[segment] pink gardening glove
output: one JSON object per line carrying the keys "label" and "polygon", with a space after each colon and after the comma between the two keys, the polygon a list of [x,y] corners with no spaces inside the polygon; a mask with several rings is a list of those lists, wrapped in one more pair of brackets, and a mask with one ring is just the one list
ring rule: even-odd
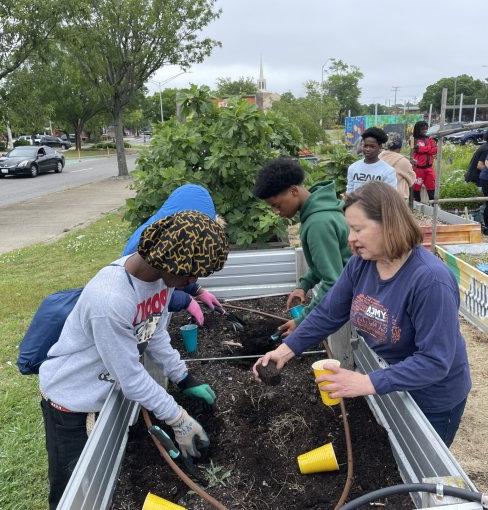
{"label": "pink gardening glove", "polygon": [[204,322],[204,316],[200,306],[195,299],[191,298],[190,303],[186,309],[192,316],[195,320],[198,325],[202,326]]}
{"label": "pink gardening glove", "polygon": [[196,296],[198,300],[202,301],[206,306],[212,310],[213,310],[215,306],[222,308],[221,304],[213,294],[206,290],[203,290]]}

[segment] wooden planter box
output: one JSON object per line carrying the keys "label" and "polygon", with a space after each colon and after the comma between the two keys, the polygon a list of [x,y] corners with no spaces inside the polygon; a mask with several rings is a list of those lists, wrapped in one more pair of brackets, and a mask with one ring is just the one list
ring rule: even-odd
{"label": "wooden planter box", "polygon": [[[465,244],[478,243],[482,242],[482,238],[480,225],[477,223],[468,223],[464,224],[444,225],[437,225],[436,232],[436,245],[455,244]],[[432,226],[420,226],[424,240],[423,245],[428,248],[431,246],[432,234]]]}
{"label": "wooden planter box", "polygon": [[451,253],[442,247],[436,245],[436,250],[437,254],[453,272],[457,280],[460,291],[460,308],[465,317],[483,331],[488,332],[488,275],[479,270]]}

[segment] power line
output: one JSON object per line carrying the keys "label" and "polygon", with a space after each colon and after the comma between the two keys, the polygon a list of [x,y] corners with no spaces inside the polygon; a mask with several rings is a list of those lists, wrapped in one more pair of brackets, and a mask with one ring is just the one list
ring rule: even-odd
{"label": "power line", "polygon": [[397,94],[398,90],[402,87],[398,86],[392,86],[392,89],[391,89],[394,93],[394,106],[396,109],[397,101]]}

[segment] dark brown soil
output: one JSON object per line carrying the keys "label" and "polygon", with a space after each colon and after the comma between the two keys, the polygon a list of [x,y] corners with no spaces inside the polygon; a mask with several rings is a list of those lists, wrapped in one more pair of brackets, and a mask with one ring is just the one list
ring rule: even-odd
{"label": "dark brown soil", "polygon": [[[290,362],[281,373],[281,384],[274,386],[255,383],[250,370],[255,359],[248,360],[188,363],[192,373],[202,381],[210,384],[217,394],[217,403],[212,411],[204,409],[182,396],[173,386],[169,388],[177,399],[204,427],[211,440],[208,458],[198,465],[208,492],[231,510],[303,510],[324,510],[333,509],[342,492],[347,472],[347,459],[340,407],[327,408],[322,404],[310,367],[311,363],[325,355],[301,356]],[[187,489],[160,457],[140,419],[131,430],[124,463],[113,501],[113,510],[140,509],[149,491],[192,510],[211,509],[209,505]],[[354,480],[349,500],[379,488],[402,482],[390,449],[386,432],[377,423],[363,398],[346,400],[354,452]],[[281,322],[241,312],[235,313],[247,322],[248,330],[245,335],[235,334],[230,323],[216,314],[206,313],[206,327],[200,328],[198,351],[190,357],[234,356],[252,353],[262,354],[274,346],[269,337]],[[333,442],[340,471],[302,476],[298,470],[296,456],[328,442]],[[285,297],[243,301],[242,306],[257,308],[279,315],[285,315]],[[184,352],[177,328],[189,319],[181,313],[172,317],[170,331],[175,347]],[[394,510],[414,508],[410,498],[403,496],[388,499],[382,508]],[[242,348],[228,342],[244,344]]]}

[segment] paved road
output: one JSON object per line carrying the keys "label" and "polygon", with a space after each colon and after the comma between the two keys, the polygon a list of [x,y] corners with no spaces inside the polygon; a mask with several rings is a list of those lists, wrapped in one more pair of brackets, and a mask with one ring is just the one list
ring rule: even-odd
{"label": "paved road", "polygon": [[[118,175],[117,163],[115,155],[110,157],[102,157],[86,158],[81,161],[75,160],[67,160],[65,168],[61,174],[50,173],[42,174],[35,178],[11,176],[0,180],[0,207],[2,207],[31,199],[36,199],[44,195],[103,180]],[[134,170],[136,155],[127,155],[127,162],[129,171]]]}

